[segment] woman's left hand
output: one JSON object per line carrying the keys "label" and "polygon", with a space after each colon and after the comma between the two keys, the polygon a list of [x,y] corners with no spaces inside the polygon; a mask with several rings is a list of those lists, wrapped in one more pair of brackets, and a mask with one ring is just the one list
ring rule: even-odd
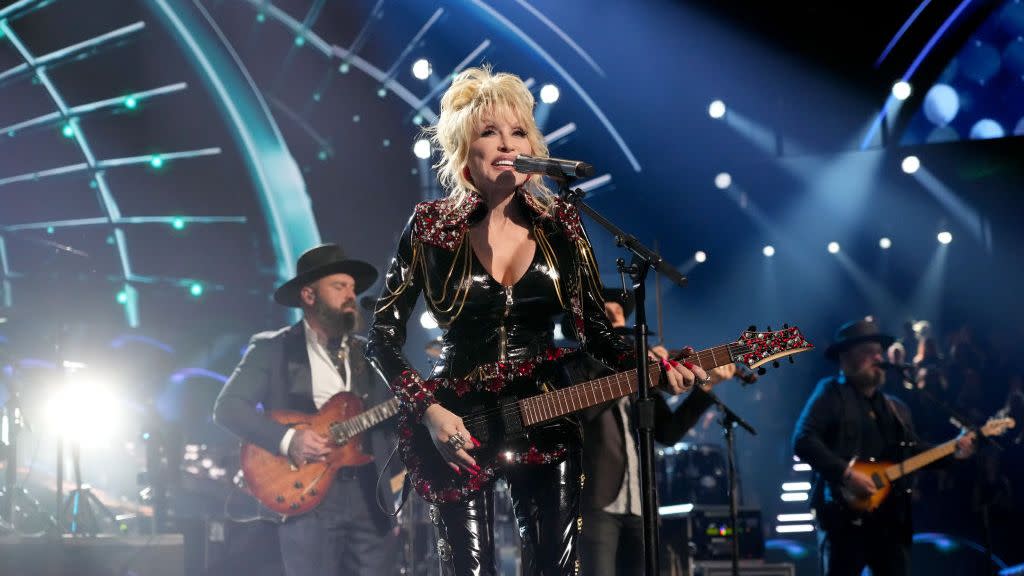
{"label": "woman's left hand", "polygon": [[662,367],[666,375],[664,389],[673,395],[677,395],[689,391],[697,381],[702,384],[710,384],[710,378],[706,372],[700,367],[686,360],[678,361],[669,359],[667,360],[662,360]]}

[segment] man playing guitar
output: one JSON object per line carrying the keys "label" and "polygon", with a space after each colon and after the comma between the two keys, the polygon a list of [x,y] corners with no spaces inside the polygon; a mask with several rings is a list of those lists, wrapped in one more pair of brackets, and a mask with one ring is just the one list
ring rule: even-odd
{"label": "man playing guitar", "polygon": [[[862,472],[854,462],[874,459],[902,462],[929,449],[916,437],[908,408],[902,402],[879,391],[886,377],[881,365],[885,350],[894,338],[882,333],[869,317],[845,324],[837,331],[834,342],[825,352],[826,356],[839,364],[839,374],[821,380],[803,410],[794,435],[794,453],[815,470],[815,485],[810,503],[818,515],[821,573],[828,575],[859,575],[866,564],[876,574],[901,576],[910,573],[911,519],[909,489],[903,480],[895,482],[892,496],[870,513],[858,511],[852,503],[865,499],[884,487],[882,479]],[[955,454],[957,458],[967,458],[974,452],[973,435],[963,435],[956,441]]]}
{"label": "man playing guitar", "polygon": [[[353,333],[357,317],[356,295],[374,283],[378,273],[369,263],[347,259],[339,245],[325,244],[309,250],[298,259],[298,275],[278,288],[273,297],[280,305],[302,308],[303,320],[289,327],[254,335],[244,356],[218,396],[214,410],[215,420],[246,442],[274,454],[286,455],[295,468],[323,460],[333,447],[328,437],[309,428],[290,427],[269,417],[271,411],[285,410],[313,414],[339,392],[354,394],[367,406],[378,405],[391,397],[391,392],[367,366],[363,353],[365,340]],[[392,521],[376,507],[376,480],[393,446],[393,436],[385,426],[376,426],[362,435],[362,451],[374,457],[374,463],[340,469],[332,482],[316,489],[327,491],[319,505],[309,513],[292,516],[278,528],[284,570],[289,576],[326,575],[376,575],[389,574],[397,553]],[[379,489],[382,497],[391,498],[390,486],[385,481]]]}

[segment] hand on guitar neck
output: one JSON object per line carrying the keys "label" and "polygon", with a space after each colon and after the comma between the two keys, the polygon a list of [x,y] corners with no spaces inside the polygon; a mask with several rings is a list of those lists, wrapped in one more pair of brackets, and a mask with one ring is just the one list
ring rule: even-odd
{"label": "hand on guitar neck", "polygon": [[[753,372],[741,372],[737,364],[733,363],[711,369],[706,374],[710,377],[710,381],[700,387],[706,391],[711,390],[715,385],[734,377],[741,380],[746,384],[750,384],[756,381],[757,377]],[[659,344],[649,348],[648,357],[653,360],[685,360],[689,357],[694,355],[695,351],[692,347],[686,347],[674,353]]]}

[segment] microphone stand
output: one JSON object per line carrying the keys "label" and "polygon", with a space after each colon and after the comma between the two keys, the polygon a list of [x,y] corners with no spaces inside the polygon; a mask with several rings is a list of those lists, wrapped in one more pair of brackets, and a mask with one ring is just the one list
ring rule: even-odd
{"label": "microphone stand", "polygon": [[735,466],[735,449],[734,430],[736,426],[742,427],[752,435],[757,435],[756,430],[723,402],[711,391],[704,391],[719,410],[722,416],[719,422],[722,426],[727,448],[729,487],[729,497],[730,527],[732,534],[731,550],[732,572],[733,576],[739,576],[739,534],[737,530],[738,522],[738,510],[739,490],[738,473]]}
{"label": "microphone stand", "polygon": [[651,267],[680,286],[685,286],[687,281],[681,273],[663,260],[661,256],[641,244],[634,236],[627,234],[581,200],[586,193],[579,189],[571,190],[571,184],[576,178],[567,178],[556,179],[563,198],[588,215],[613,235],[618,246],[623,247],[633,254],[630,265],[626,266],[622,259],[618,259],[619,273],[628,273],[632,279],[635,304],[635,343],[638,385],[638,397],[635,410],[639,441],[640,479],[646,576],[657,576],[659,568],[658,516],[654,467],[654,404],[648,380],[647,343],[648,329],[645,311],[645,280]]}

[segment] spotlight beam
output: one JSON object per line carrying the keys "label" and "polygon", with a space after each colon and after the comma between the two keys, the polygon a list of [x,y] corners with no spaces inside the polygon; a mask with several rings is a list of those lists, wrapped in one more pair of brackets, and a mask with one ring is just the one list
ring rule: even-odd
{"label": "spotlight beam", "polygon": [[[144,21],[135,23],[49,53],[38,57],[34,61],[36,66],[51,65],[70,59],[85,51],[96,48],[110,42],[143,30],[145,26]],[[25,62],[0,73],[0,83],[31,73],[33,67]]]}
{"label": "spotlight beam", "polygon": [[408,43],[384,75],[390,81],[394,76],[397,69],[413,50],[422,38],[439,19],[444,13],[444,9],[439,7]]}
{"label": "spotlight beam", "polygon": [[333,154],[333,147],[327,138],[319,134],[313,126],[299,113],[295,111],[277,98],[267,93],[266,97],[267,101],[272,107],[281,112],[300,127],[317,145],[319,148],[324,149]]}
{"label": "spotlight beam", "polygon": [[576,123],[571,122],[550,132],[544,136],[544,142],[550,145],[551,143],[561,139],[575,132],[577,128]]}
{"label": "spotlight beam", "polygon": [[[125,97],[115,97],[88,103],[68,108],[67,112],[69,116],[79,117],[94,112],[106,109],[122,107],[124,103]],[[64,119],[59,112],[53,112],[0,128],[0,134],[18,131],[36,126],[56,123]],[[132,93],[131,97],[139,101],[184,90],[187,88],[187,83],[181,82],[140,92]]]}

